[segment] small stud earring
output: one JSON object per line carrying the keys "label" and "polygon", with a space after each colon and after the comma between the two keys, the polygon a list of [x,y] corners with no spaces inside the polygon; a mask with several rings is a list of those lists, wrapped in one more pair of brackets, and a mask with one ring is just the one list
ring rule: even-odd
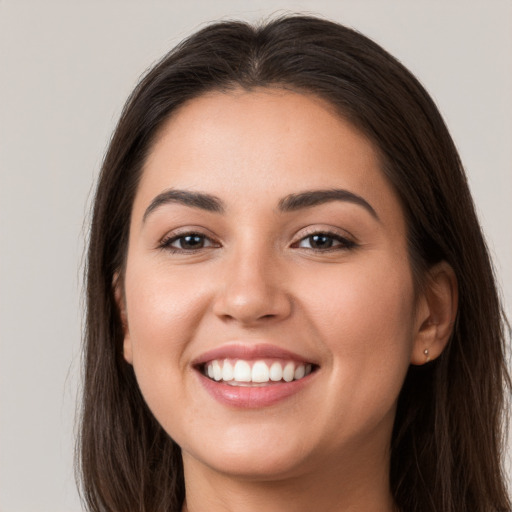
{"label": "small stud earring", "polygon": [[423,352],[426,358],[426,359],[427,364],[430,360],[430,356],[429,351],[426,347]]}

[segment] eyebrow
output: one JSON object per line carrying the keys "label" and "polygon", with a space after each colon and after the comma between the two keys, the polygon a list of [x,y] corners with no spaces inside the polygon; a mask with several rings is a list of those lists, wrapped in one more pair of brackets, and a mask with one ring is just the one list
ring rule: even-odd
{"label": "eyebrow", "polygon": [[362,197],[347,190],[341,189],[329,189],[325,190],[321,190],[305,191],[300,193],[288,195],[279,201],[279,210],[283,212],[289,212],[312,207],[333,201],[342,201],[352,203],[360,206],[367,210],[375,219],[380,221],[379,217],[373,207]]}
{"label": "eyebrow", "polygon": [[[342,201],[352,203],[360,206],[366,209],[376,220],[380,220],[374,208],[362,197],[347,190],[341,189],[328,189],[326,190],[315,190],[302,192],[288,195],[280,200],[278,204],[278,209],[282,212],[291,212],[320,205],[333,201]],[[205,193],[174,189],[169,189],[157,195],[150,204],[143,215],[143,223],[147,219],[148,215],[160,207],[167,204],[177,203],[215,213],[225,213],[225,209],[224,202],[218,197]]]}
{"label": "eyebrow", "polygon": [[197,192],[192,192],[184,190],[171,189],[163,192],[156,196],[146,210],[143,217],[143,222],[145,221],[149,214],[158,208],[166,204],[177,203],[187,206],[204,210],[216,213],[224,213],[225,209],[223,202],[218,197],[208,194]]}

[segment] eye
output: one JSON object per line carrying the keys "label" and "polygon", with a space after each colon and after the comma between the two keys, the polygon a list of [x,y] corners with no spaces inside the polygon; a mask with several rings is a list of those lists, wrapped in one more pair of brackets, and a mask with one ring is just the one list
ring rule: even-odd
{"label": "eye", "polygon": [[159,247],[173,252],[192,252],[211,247],[218,247],[220,245],[205,235],[198,233],[184,233],[177,235],[172,235],[162,240],[162,241]]}
{"label": "eye", "polygon": [[342,250],[351,248],[355,246],[355,243],[337,234],[325,232],[318,232],[309,235],[303,238],[296,243],[293,247],[309,249],[317,251]]}

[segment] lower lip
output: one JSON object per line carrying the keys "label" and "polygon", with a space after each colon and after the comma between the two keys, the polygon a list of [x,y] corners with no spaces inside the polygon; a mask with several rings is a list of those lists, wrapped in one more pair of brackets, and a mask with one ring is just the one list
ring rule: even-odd
{"label": "lower lip", "polygon": [[276,384],[270,384],[266,386],[235,386],[220,382],[215,381],[198,372],[201,383],[213,398],[226,405],[242,408],[258,408],[271,406],[288,398],[300,392],[304,387],[308,385],[316,371],[301,379],[290,382],[284,382]]}

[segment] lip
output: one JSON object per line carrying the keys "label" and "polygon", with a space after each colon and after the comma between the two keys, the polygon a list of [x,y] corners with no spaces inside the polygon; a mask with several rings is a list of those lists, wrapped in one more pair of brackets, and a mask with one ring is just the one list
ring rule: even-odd
{"label": "lip", "polygon": [[312,381],[315,377],[317,372],[313,372],[301,379],[290,382],[283,382],[271,384],[264,386],[234,386],[212,380],[197,371],[196,373],[202,385],[211,396],[219,402],[225,405],[241,408],[261,408],[270,406],[282,401],[298,393]]}
{"label": "lip", "polygon": [[291,360],[298,363],[311,364],[318,366],[318,362],[288,350],[269,344],[252,344],[230,343],[203,353],[199,357],[192,361],[192,366],[196,367],[216,359],[241,359],[245,360],[266,359],[276,359]]}
{"label": "lip", "polygon": [[222,346],[202,354],[191,363],[202,386],[214,399],[222,404],[237,408],[261,408],[270,406],[287,399],[300,392],[312,382],[318,372],[314,371],[310,374],[300,379],[289,382],[270,383],[263,386],[235,386],[210,379],[202,373],[201,366],[210,361],[217,359],[242,359],[246,360],[267,359],[276,359],[291,360],[298,363],[313,364],[318,370],[318,365],[315,361],[285,349],[272,345],[264,344],[249,345],[245,344],[235,343]]}

